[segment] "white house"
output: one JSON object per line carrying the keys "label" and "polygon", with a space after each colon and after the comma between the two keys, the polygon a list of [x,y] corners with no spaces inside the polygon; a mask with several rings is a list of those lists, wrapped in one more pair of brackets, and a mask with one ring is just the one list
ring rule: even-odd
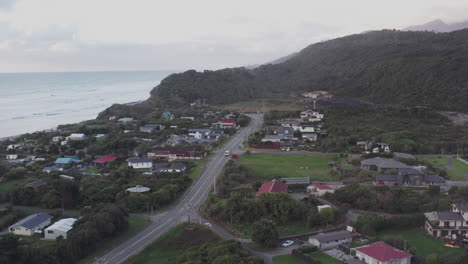
{"label": "white house", "polygon": [[410,264],[411,262],[412,255],[403,251],[388,245],[383,242],[376,242],[365,246],[359,247],[352,249],[352,252],[354,252],[356,257],[363,262],[369,264]]}
{"label": "white house", "polygon": [[183,116],[185,117],[180,117],[180,119],[182,119],[194,121],[195,119],[195,117],[189,116]]}
{"label": "white house", "polygon": [[321,250],[331,249],[343,244],[350,244],[352,241],[352,233],[342,230],[344,231],[340,231],[325,233],[321,233],[317,235],[311,236],[308,241],[311,245],[315,246]]}
{"label": "white house", "polygon": [[300,113],[300,115],[301,119],[305,120],[309,120],[311,123],[310,119],[314,119],[314,121],[319,121],[324,118],[324,114],[318,113],[320,112],[309,110],[307,110]]}
{"label": "white house", "polygon": [[78,219],[72,218],[67,218],[65,219],[61,219],[45,229],[44,234],[44,238],[48,240],[56,240],[59,236],[63,237],[63,239],[67,239],[67,233],[72,229],[74,224],[77,220]]}
{"label": "white house", "polygon": [[35,231],[40,230],[47,226],[51,223],[51,220],[53,217],[47,214],[43,213],[38,213],[29,216],[12,225],[8,228],[9,232],[18,235],[32,236],[35,232]]}
{"label": "white house", "polygon": [[16,154],[8,154],[7,156],[6,154],[6,159],[9,160],[14,160],[18,159],[18,155]]}
{"label": "white house", "polygon": [[7,146],[7,150],[12,150],[19,149],[23,147],[23,144],[11,144]]}
{"label": "white house", "polygon": [[141,193],[149,192],[151,188],[140,185],[136,185],[138,186],[132,187],[127,189],[126,191],[132,194]]}
{"label": "white house", "polygon": [[86,135],[81,133],[72,133],[71,135],[67,137],[67,140],[75,141],[82,140],[86,139]]}
{"label": "white house", "polygon": [[209,129],[189,129],[188,134],[189,137],[197,138],[199,139],[206,138],[211,132],[211,130]]}
{"label": "white house", "polygon": [[61,142],[61,146],[64,146],[68,144],[68,141],[66,140],[62,141]]}
{"label": "white house", "polygon": [[305,139],[311,141],[317,141],[318,137],[319,136],[315,133],[302,133],[302,136],[301,134],[302,139]]}
{"label": "white house", "polygon": [[307,187],[307,192],[315,196],[319,196],[318,197],[322,196],[327,193],[334,193],[334,189],[329,186],[325,185],[324,185],[314,184],[316,185],[311,185]]}
{"label": "white house", "polygon": [[138,169],[151,169],[153,166],[153,164],[151,160],[143,158],[135,157],[127,159],[129,168]]}

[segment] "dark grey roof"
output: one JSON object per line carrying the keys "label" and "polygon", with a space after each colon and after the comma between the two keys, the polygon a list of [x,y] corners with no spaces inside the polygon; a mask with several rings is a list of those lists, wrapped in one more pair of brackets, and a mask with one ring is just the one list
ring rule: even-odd
{"label": "dark grey roof", "polygon": [[460,210],[466,212],[468,212],[468,204],[455,204],[456,207]]}
{"label": "dark grey roof", "polygon": [[352,233],[351,233],[347,231],[334,231],[336,232],[323,233],[313,236],[309,237],[312,239],[315,239],[321,243],[325,243],[337,240],[341,240],[349,238],[352,238]]}
{"label": "dark grey roof", "polygon": [[153,163],[153,169],[161,169],[169,167],[170,163],[166,162],[162,162],[164,163]]}
{"label": "dark grey roof", "polygon": [[137,163],[143,163],[152,162],[151,160],[143,158],[135,157],[134,157],[127,159],[128,162]]}
{"label": "dark grey roof", "polygon": [[442,221],[464,221],[464,219],[461,215],[460,213],[454,212],[436,212],[438,219]]}
{"label": "dark grey roof", "polygon": [[23,219],[11,226],[9,227],[16,227],[21,226],[30,229],[32,229],[36,227],[53,218],[53,217],[47,214],[43,213],[38,213],[29,216]]}
{"label": "dark grey roof", "polygon": [[[447,181],[443,178],[437,175],[424,175],[423,177],[423,181],[426,182],[438,182],[442,183]],[[467,204],[467,208],[468,210],[468,206]]]}
{"label": "dark grey roof", "polygon": [[170,167],[171,169],[178,170],[184,170],[186,169],[186,165],[183,163],[173,163]]}
{"label": "dark grey roof", "polygon": [[288,135],[293,136],[294,134],[294,129],[291,127],[283,127],[279,129],[278,134],[281,135]]}
{"label": "dark grey roof", "polygon": [[39,179],[41,180],[37,180],[29,183],[27,185],[36,187],[45,186],[47,185],[47,182],[43,181],[45,180]]}
{"label": "dark grey roof", "polygon": [[409,168],[401,168],[399,169],[399,173],[402,175],[423,175],[423,171],[422,173],[421,171],[414,168],[407,167]]}
{"label": "dark grey roof", "polygon": [[398,175],[380,174],[382,175],[376,175],[375,178],[376,181],[398,181]]}

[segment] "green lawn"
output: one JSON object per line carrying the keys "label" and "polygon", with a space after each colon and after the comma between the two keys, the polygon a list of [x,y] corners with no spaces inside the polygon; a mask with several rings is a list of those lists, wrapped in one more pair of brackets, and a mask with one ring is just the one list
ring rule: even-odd
{"label": "green lawn", "polygon": [[316,156],[282,155],[243,155],[239,158],[240,163],[248,167],[255,174],[259,176],[264,180],[269,180],[273,179],[297,177],[309,177],[313,180],[332,181],[337,179],[330,176],[330,168],[328,164],[333,161],[336,155],[332,154],[327,154],[325,155]]}
{"label": "green lawn", "polygon": [[448,161],[447,158],[445,158],[434,156],[418,156],[417,158],[421,160],[428,162],[434,166],[442,166],[446,165]]}
{"label": "green lawn", "polygon": [[273,260],[274,264],[305,264],[305,262],[299,259],[294,256],[290,255],[283,255],[281,256],[277,256],[273,257]]}
{"label": "green lawn", "polygon": [[447,169],[447,174],[449,178],[449,179],[454,180],[462,180],[468,177],[468,176],[465,175],[459,172],[453,170]]}
{"label": "green lawn", "polygon": [[174,263],[174,259],[180,255],[184,250],[194,246],[198,246],[208,242],[214,242],[221,239],[208,228],[199,225],[195,225],[196,229],[192,230],[187,230],[186,228],[189,224],[183,224],[178,226],[177,226],[166,233],[157,240],[151,244],[138,254],[128,259],[125,263],[132,264],[154,264],[152,263],[165,264]]}
{"label": "green lawn", "polygon": [[134,235],[139,232],[146,227],[148,223],[147,219],[139,218],[129,218],[129,229],[124,232],[113,238],[103,242],[97,247],[94,250],[90,255],[83,259],[79,263],[81,264],[94,262],[95,259],[103,255],[108,251],[120,244],[130,239]]}
{"label": "green lawn", "polygon": [[17,187],[18,187],[22,186],[31,181],[33,181],[30,179],[20,179],[16,180],[12,180],[2,183],[0,183],[0,192],[6,192]]}
{"label": "green lawn", "polygon": [[454,168],[455,168],[463,172],[463,173],[468,174],[468,165],[455,158],[453,160],[453,164]]}
{"label": "green lawn", "polygon": [[320,262],[323,264],[340,264],[344,262],[339,261],[332,257],[331,257],[324,253],[320,251],[308,254],[305,254],[312,259]]}
{"label": "green lawn", "polygon": [[[296,235],[300,234],[314,231],[318,229],[318,226],[312,227],[308,227],[304,223],[298,222],[287,222],[286,224],[278,225],[276,226],[280,236],[285,236]],[[225,228],[230,230],[239,237],[246,238],[251,238],[252,230],[252,224],[241,224],[231,225],[224,223]]]}
{"label": "green lawn", "polygon": [[431,254],[444,255],[458,254],[463,254],[464,249],[456,248],[451,248],[445,247],[443,242],[437,238],[431,237],[425,234],[423,230],[417,229],[411,229],[413,230],[397,231],[395,230],[382,232],[378,234],[378,238],[383,240],[388,238],[400,236],[407,241],[409,247],[414,249],[417,255],[422,256],[426,256]]}
{"label": "green lawn", "polygon": [[205,167],[206,166],[206,162],[202,162],[204,163],[198,163],[196,167],[192,168],[190,175],[190,178],[193,180],[197,179],[200,175],[202,171]]}
{"label": "green lawn", "polygon": [[88,168],[83,171],[83,172],[91,174],[97,174],[99,173],[98,169],[94,168]]}

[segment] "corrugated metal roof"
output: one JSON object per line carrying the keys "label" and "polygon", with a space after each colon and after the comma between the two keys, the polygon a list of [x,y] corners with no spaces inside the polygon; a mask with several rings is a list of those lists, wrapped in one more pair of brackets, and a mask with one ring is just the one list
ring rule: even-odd
{"label": "corrugated metal roof", "polygon": [[67,219],[62,219],[56,222],[52,225],[45,229],[46,231],[49,230],[57,230],[65,232],[67,232],[73,228],[73,224],[78,220],[74,218],[65,218]]}

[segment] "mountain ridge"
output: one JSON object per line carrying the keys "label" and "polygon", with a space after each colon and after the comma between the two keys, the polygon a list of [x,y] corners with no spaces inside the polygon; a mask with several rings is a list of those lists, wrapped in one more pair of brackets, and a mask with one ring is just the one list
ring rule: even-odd
{"label": "mountain ridge", "polygon": [[413,26],[407,27],[402,30],[407,31],[432,31],[441,33],[442,32],[450,32],[458,30],[460,30],[468,28],[468,21],[447,24],[444,21],[440,19],[436,19],[436,20],[431,21],[424,24]]}

